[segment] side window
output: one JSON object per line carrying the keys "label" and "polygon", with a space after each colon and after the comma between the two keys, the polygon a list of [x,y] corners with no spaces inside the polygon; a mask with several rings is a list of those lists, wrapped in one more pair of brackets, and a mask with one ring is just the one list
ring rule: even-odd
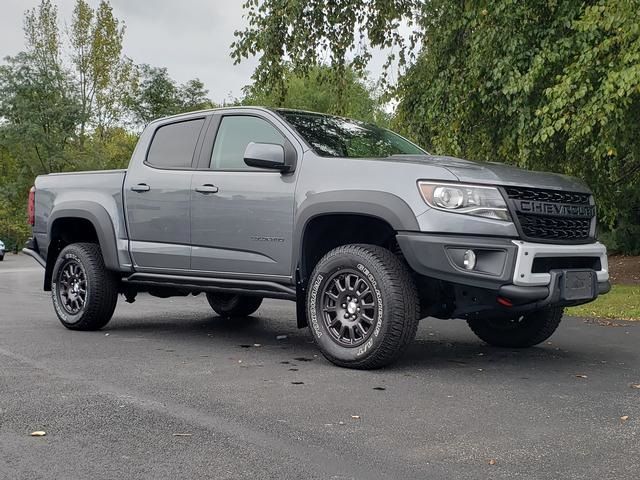
{"label": "side window", "polygon": [[251,116],[224,116],[221,121],[215,140],[210,167],[219,170],[260,170],[249,166],[244,163],[244,153],[249,142],[262,143],[268,143],[284,145],[285,139],[270,123],[263,119]]}
{"label": "side window", "polygon": [[190,168],[192,165],[192,160],[198,138],[204,123],[204,119],[195,119],[166,125],[159,127],[156,131],[147,155],[147,163],[155,167],[162,168]]}

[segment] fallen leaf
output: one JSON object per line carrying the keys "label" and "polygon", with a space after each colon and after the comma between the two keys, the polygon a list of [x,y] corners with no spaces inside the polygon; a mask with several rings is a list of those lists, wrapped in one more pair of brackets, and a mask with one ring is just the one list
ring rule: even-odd
{"label": "fallen leaf", "polygon": [[46,432],[44,431],[35,431],[30,434],[30,435],[34,437],[41,437],[46,435]]}
{"label": "fallen leaf", "polygon": [[625,423],[629,418],[629,416],[627,415],[623,416],[621,416],[620,419],[621,423]]}
{"label": "fallen leaf", "polygon": [[340,421],[339,420],[338,425],[344,425],[346,424],[342,421]]}
{"label": "fallen leaf", "polygon": [[631,387],[633,389],[640,389],[640,384],[632,384]]}
{"label": "fallen leaf", "polygon": [[497,463],[498,462],[494,459],[490,459],[488,462],[489,465],[496,465]]}
{"label": "fallen leaf", "polygon": [[193,435],[190,433],[173,433],[173,436],[180,437],[190,437]]}
{"label": "fallen leaf", "polygon": [[361,418],[360,415],[352,415],[351,418],[354,419],[359,419]]}
{"label": "fallen leaf", "polygon": [[581,378],[585,379],[588,378],[587,375],[581,374],[576,374],[576,376],[575,374],[576,378]]}

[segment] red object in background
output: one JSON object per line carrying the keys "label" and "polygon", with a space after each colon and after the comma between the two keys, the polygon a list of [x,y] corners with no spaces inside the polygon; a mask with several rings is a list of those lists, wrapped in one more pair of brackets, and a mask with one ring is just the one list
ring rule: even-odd
{"label": "red object in background", "polygon": [[32,186],[29,192],[28,203],[28,224],[34,227],[35,223],[35,193],[36,191],[35,186]]}

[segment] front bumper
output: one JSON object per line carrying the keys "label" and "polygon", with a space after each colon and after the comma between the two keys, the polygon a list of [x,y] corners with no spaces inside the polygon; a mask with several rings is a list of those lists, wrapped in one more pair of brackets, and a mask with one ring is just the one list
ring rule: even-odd
{"label": "front bumper", "polygon": [[[497,304],[523,308],[541,308],[547,305],[574,305],[587,302],[610,290],[606,248],[598,242],[584,245],[572,245],[542,244],[504,238],[472,236],[448,236],[405,232],[397,235],[397,241],[407,261],[413,270],[422,275],[461,286],[484,291],[485,303],[491,303],[496,306],[498,297],[504,299]],[[578,300],[565,300],[562,293],[562,277],[567,270],[595,270],[596,283],[593,298]],[[462,260],[465,250],[473,250],[478,260],[474,270],[465,270]]]}

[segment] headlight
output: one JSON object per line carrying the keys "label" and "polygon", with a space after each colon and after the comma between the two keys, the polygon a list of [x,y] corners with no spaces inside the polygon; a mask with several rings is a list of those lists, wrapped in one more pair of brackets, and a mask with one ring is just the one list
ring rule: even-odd
{"label": "headlight", "polygon": [[496,187],[456,184],[436,183],[420,181],[418,186],[423,197],[427,204],[436,209],[505,221],[511,221],[504,199]]}

